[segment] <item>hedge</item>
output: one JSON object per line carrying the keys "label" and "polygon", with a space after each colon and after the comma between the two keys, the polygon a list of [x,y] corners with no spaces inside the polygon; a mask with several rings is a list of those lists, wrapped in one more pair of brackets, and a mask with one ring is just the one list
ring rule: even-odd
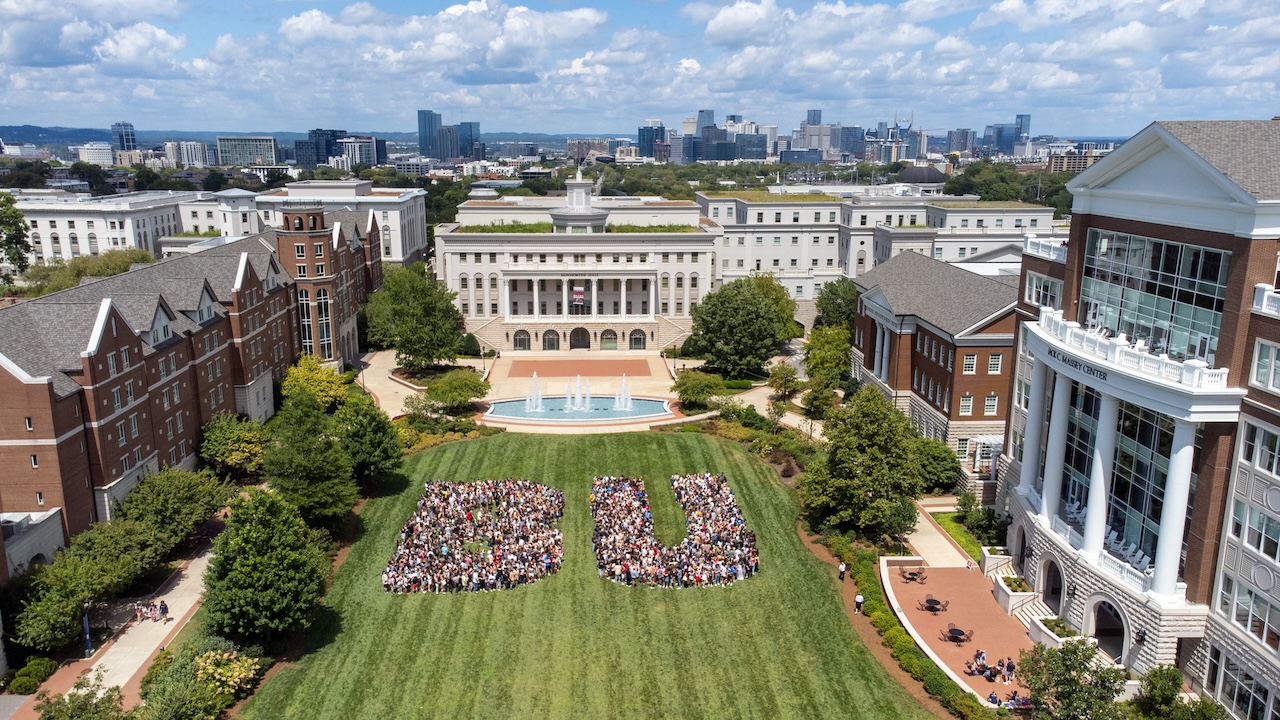
{"label": "hedge", "polygon": [[918,647],[887,604],[879,576],[879,556],[874,550],[853,547],[846,536],[836,535],[824,538],[824,543],[833,553],[847,564],[850,576],[865,598],[863,610],[901,668],[922,684],[924,689],[954,715],[965,720],[993,720],[998,714],[956,683]]}

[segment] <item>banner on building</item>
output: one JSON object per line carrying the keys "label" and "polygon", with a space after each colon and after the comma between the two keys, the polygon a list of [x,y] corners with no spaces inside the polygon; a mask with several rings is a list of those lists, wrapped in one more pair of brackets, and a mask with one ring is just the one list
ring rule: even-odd
{"label": "banner on building", "polygon": [[585,286],[580,287],[575,284],[571,284],[572,296],[572,303],[576,305],[584,305],[584,300]]}

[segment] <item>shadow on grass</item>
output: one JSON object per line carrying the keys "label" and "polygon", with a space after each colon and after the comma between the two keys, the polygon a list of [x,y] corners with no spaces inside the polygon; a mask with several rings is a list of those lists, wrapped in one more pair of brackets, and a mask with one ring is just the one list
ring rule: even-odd
{"label": "shadow on grass", "polygon": [[305,656],[320,650],[335,640],[340,633],[343,625],[341,612],[334,608],[324,605],[319,605],[315,611],[312,624],[305,632],[305,642],[301,655]]}
{"label": "shadow on grass", "polygon": [[398,495],[403,492],[409,487],[411,480],[404,472],[398,470],[381,475],[378,480],[372,483],[362,491],[366,498],[373,499]]}

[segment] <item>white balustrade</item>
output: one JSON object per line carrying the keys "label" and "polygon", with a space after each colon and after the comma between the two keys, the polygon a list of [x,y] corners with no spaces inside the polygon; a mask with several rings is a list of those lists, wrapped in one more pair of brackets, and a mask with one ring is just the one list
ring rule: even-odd
{"label": "white balustrade", "polygon": [[1067,251],[1067,247],[1065,243],[1053,240],[1038,240],[1033,235],[1024,236],[1024,245],[1023,250],[1024,254],[1028,254],[1047,259],[1054,262],[1065,263]]}
{"label": "white balustrade", "polygon": [[1270,285],[1260,283],[1255,286],[1255,291],[1252,309],[1257,312],[1280,318],[1280,293],[1277,292],[1276,288]]}
{"label": "white balustrade", "polygon": [[1118,577],[1124,582],[1140,592],[1148,590],[1151,578],[1146,575],[1126,562],[1106,552],[1099,553],[1099,564],[1105,570]]}

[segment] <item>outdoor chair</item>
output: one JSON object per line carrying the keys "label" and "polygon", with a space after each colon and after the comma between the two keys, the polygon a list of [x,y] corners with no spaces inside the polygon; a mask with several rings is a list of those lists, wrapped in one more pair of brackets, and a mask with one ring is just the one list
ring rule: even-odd
{"label": "outdoor chair", "polygon": [[935,597],[930,594],[926,594],[925,596],[925,600],[930,600],[935,599],[933,598]]}
{"label": "outdoor chair", "polygon": [[950,630],[957,628],[955,627],[957,626],[953,623],[948,623],[947,625],[947,629]]}
{"label": "outdoor chair", "polygon": [[944,642],[952,642],[953,640],[947,631],[940,631],[940,639]]}
{"label": "outdoor chair", "polygon": [[965,634],[963,642],[968,642],[972,641],[974,632],[972,629]]}
{"label": "outdoor chair", "polygon": [[923,611],[928,611],[928,605],[923,601],[918,601],[917,609]]}
{"label": "outdoor chair", "polygon": [[943,612],[947,611],[949,607],[949,600],[947,600],[942,602],[940,607]]}

